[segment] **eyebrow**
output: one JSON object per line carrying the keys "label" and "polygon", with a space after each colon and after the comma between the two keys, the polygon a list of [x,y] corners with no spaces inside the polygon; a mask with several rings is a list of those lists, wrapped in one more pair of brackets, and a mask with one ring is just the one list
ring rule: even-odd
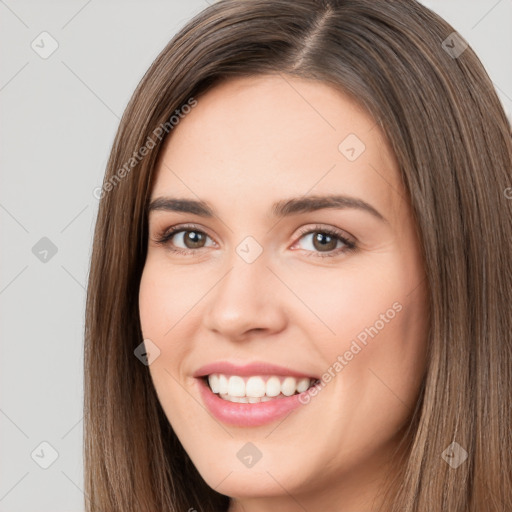
{"label": "eyebrow", "polygon": [[[325,196],[313,196],[292,198],[279,201],[273,204],[271,210],[273,216],[281,218],[290,216],[296,214],[307,213],[323,209],[333,208],[334,209],[355,209],[367,212],[381,221],[388,222],[382,214],[371,205],[361,199],[343,195],[329,195]],[[198,215],[203,217],[210,218],[215,216],[213,209],[205,202],[200,200],[165,197],[159,197],[151,201],[148,207],[148,214],[153,211],[167,211],[187,213]]]}

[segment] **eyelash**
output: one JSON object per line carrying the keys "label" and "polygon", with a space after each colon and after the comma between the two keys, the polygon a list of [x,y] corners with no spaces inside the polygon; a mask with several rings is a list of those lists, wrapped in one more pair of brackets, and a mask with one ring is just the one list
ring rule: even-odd
{"label": "eyelash", "polygon": [[354,251],[356,248],[356,243],[343,236],[342,232],[332,228],[327,228],[317,225],[312,228],[302,228],[299,232],[298,240],[308,234],[315,233],[320,233],[328,235],[342,242],[346,246],[324,253],[317,251],[312,251],[309,256],[319,257],[324,258],[337,256],[343,253]]}
{"label": "eyelash", "polygon": [[[298,241],[307,234],[316,233],[322,233],[337,239],[343,243],[345,247],[336,249],[325,253],[318,251],[311,251],[311,256],[323,258],[336,256],[340,254],[353,251],[357,248],[356,243],[343,236],[341,231],[338,231],[332,228],[326,228],[318,225],[311,228],[304,228],[299,231]],[[185,231],[194,231],[209,236],[201,229],[195,225],[182,225],[174,227],[159,233],[154,241],[159,245],[168,246],[168,249],[174,253],[182,255],[189,255],[195,253],[198,249],[186,249],[171,247],[169,243],[175,234]]]}

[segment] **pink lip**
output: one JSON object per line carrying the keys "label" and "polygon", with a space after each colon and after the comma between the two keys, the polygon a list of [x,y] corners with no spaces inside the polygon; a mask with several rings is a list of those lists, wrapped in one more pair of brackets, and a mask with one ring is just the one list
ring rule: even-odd
{"label": "pink lip", "polygon": [[[222,399],[212,392],[208,385],[203,378],[197,378],[201,396],[208,410],[219,420],[227,424],[242,427],[254,427],[266,424],[279,419],[285,416],[302,405],[299,397],[308,393],[308,391],[288,397],[275,399],[270,401],[251,404],[249,403],[234,403]],[[235,373],[237,376],[241,373]]]}
{"label": "pink lip", "polygon": [[195,377],[203,377],[215,373],[220,373],[226,375],[248,376],[265,375],[287,376],[291,376],[299,378],[307,377],[312,378],[319,378],[308,374],[292,370],[281,366],[263,362],[256,362],[244,365],[237,365],[232,363],[220,361],[205,365],[196,370],[193,375]]}

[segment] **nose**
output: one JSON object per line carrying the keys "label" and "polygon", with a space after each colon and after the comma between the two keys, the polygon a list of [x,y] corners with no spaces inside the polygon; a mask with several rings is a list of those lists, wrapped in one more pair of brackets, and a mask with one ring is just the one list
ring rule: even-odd
{"label": "nose", "polygon": [[207,329],[232,340],[240,340],[245,339],[258,332],[262,334],[270,334],[279,332],[284,329],[287,323],[287,316],[285,312],[283,290],[279,292],[282,285],[269,268],[265,259],[261,257],[249,264],[234,253],[229,270],[208,295],[209,299],[203,318],[204,325]]}

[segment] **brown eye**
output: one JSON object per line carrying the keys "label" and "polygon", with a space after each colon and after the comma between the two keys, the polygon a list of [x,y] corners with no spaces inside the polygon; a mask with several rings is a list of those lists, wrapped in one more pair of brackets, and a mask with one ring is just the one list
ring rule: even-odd
{"label": "brown eye", "polygon": [[326,228],[321,226],[317,226],[309,229],[304,229],[300,234],[299,241],[294,248],[300,248],[306,250],[311,256],[326,257],[340,255],[355,250],[356,243],[348,239],[343,232],[330,228]]}
{"label": "brown eye", "polygon": [[203,231],[192,226],[177,226],[156,237],[156,243],[164,246],[173,252],[181,254],[193,254],[197,250],[204,248],[216,246],[211,238]]}
{"label": "brown eye", "polygon": [[312,240],[313,244],[313,247],[319,251],[330,251],[335,250],[337,246],[338,238],[322,232],[315,232]]}
{"label": "brown eye", "polygon": [[206,240],[206,234],[196,231],[182,231],[183,235],[183,242],[186,247],[190,249],[194,249],[204,247]]}

